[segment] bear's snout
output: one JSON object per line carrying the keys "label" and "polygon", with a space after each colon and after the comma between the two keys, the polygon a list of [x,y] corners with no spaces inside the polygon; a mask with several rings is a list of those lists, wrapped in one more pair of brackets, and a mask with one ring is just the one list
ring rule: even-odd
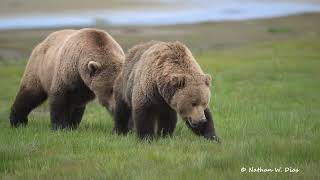
{"label": "bear's snout", "polygon": [[206,122],[207,120],[206,119],[194,120],[189,119],[188,122],[189,123],[191,127],[196,127],[200,126]]}
{"label": "bear's snout", "polygon": [[201,119],[196,122],[201,123],[207,122],[206,121],[206,119],[204,118],[205,119]]}

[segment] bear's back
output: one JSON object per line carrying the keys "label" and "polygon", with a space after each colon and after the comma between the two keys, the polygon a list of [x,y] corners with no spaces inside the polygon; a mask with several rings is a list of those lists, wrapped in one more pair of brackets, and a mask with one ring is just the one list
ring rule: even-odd
{"label": "bear's back", "polygon": [[159,43],[163,43],[160,41],[149,41],[151,42],[143,43],[139,44],[130,49],[125,60],[125,62],[124,71],[123,69],[125,79],[129,79],[128,78],[130,74],[134,69],[134,67],[136,64],[141,58],[144,53],[151,47]]}
{"label": "bear's back", "polygon": [[55,56],[57,51],[61,46],[63,42],[64,42],[66,38],[76,31],[77,30],[61,30],[52,33],[44,40],[35,47],[29,59],[29,61],[50,61],[53,59],[49,57],[53,57]]}
{"label": "bear's back", "polygon": [[134,84],[135,71],[137,63],[140,61],[142,55],[151,47],[157,44],[162,42],[158,41],[152,41],[144,43],[143,43],[136,45],[128,51],[128,53],[125,60],[125,64],[123,68],[122,75],[122,80],[121,84],[126,87],[122,88],[123,92],[127,102],[130,102],[129,104],[131,104],[131,98],[132,91]]}
{"label": "bear's back", "polygon": [[112,36],[107,33],[106,31],[90,28],[85,28],[79,30],[75,33],[69,38],[67,43],[69,44],[73,44],[82,49],[82,51],[88,51],[89,54],[91,50],[92,51],[96,51],[94,52],[101,51],[101,52],[105,51],[120,55],[121,56],[125,56],[125,55],[120,45],[114,40]]}
{"label": "bear's back", "polygon": [[57,52],[61,46],[62,42],[64,42],[66,38],[76,31],[77,30],[73,30],[69,29],[70,30],[62,30],[51,33],[50,35],[35,47],[28,61],[28,62],[24,76],[24,78],[26,82],[30,81],[34,81],[35,78],[38,77],[40,82],[41,82],[43,88],[47,91],[49,90],[53,76],[54,71],[55,69],[55,65]]}
{"label": "bear's back", "polygon": [[78,61],[82,61],[79,63],[85,64],[89,57],[100,60],[100,64],[109,64],[108,60],[105,59],[106,52],[116,54],[123,58],[118,58],[124,60],[125,55],[120,45],[105,31],[95,29],[85,28],[86,29],[74,30],[62,30],[51,33],[43,42],[36,46],[31,55],[27,67],[27,76],[31,77],[36,76],[38,77],[44,89],[48,92],[51,86],[53,80],[56,75],[69,77],[73,77],[77,76],[77,67]]}

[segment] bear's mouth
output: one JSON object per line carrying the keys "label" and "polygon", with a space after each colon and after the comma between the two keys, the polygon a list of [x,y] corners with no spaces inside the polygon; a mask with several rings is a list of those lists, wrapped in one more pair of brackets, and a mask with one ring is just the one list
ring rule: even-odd
{"label": "bear's mouth", "polygon": [[191,128],[200,128],[206,125],[206,121],[199,121],[195,123],[193,122],[192,121],[189,117],[188,119],[187,117],[186,122]]}
{"label": "bear's mouth", "polygon": [[189,118],[187,121],[189,125],[193,128],[199,127],[197,126],[200,124],[196,123],[193,123]]}

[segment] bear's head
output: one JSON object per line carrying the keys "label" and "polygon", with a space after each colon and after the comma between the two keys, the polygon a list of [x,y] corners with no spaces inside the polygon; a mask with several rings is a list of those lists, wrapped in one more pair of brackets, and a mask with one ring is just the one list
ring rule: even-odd
{"label": "bear's head", "polygon": [[171,86],[176,90],[172,97],[170,102],[170,106],[177,112],[184,121],[188,121],[189,124],[195,126],[206,121],[206,117],[204,111],[208,106],[211,94],[210,92],[211,76],[206,74],[207,75],[200,75],[193,77],[189,75],[172,75],[170,80]]}
{"label": "bear's head", "polygon": [[113,87],[115,80],[120,73],[123,65],[123,59],[125,58],[120,58],[119,60],[115,61],[110,61],[106,63],[106,61],[102,61],[92,60],[87,63],[87,70],[88,74],[87,75],[89,83],[87,83],[87,84],[97,97],[100,103],[104,106],[109,110],[112,109],[112,104],[114,104],[112,96],[113,96]]}

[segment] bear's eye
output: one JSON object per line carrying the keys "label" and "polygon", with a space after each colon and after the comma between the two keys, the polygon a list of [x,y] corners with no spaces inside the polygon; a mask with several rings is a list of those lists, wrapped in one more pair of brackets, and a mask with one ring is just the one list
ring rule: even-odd
{"label": "bear's eye", "polygon": [[113,89],[110,89],[109,92],[111,95],[113,93]]}
{"label": "bear's eye", "polygon": [[194,107],[198,105],[197,104],[195,102],[191,104],[193,108]]}

